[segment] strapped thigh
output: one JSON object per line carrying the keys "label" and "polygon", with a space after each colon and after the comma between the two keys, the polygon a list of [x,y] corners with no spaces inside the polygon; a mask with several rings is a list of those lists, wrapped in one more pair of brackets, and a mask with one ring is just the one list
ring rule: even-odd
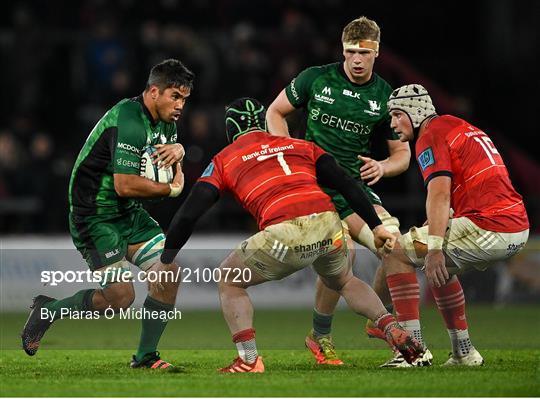
{"label": "strapped thigh", "polygon": [[152,265],[158,261],[163,251],[165,242],[165,235],[162,233],[160,233],[142,245],[135,253],[132,257],[132,261],[131,262],[142,270],[147,271]]}

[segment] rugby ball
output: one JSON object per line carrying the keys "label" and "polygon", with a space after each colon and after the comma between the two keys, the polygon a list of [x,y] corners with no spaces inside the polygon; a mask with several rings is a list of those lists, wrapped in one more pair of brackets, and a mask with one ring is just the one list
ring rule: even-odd
{"label": "rugby ball", "polygon": [[158,164],[152,164],[153,159],[151,155],[157,151],[155,147],[149,146],[144,149],[141,156],[140,165],[140,176],[147,178],[156,182],[163,183],[167,184],[172,182],[174,174],[172,167],[164,167],[158,168]]}

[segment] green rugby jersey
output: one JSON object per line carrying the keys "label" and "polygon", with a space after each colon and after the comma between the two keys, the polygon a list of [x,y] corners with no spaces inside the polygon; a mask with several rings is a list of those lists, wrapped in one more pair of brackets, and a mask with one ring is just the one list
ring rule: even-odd
{"label": "green rugby jersey", "polygon": [[142,96],[130,99],[123,99],[108,111],[98,122],[89,135],[76,160],[71,176],[69,188],[69,194],[70,212],[81,215],[105,214],[109,215],[120,214],[138,206],[138,200],[119,197],[114,188],[113,173],[130,174],[139,174],[142,150],[149,145],[175,143],[177,139],[177,131],[175,123],[154,122],[149,111],[144,104]]}
{"label": "green rugby jersey", "polygon": [[390,118],[387,111],[387,102],[392,90],[389,84],[380,77],[374,73],[369,81],[361,85],[351,82],[346,75],[342,63],[333,63],[328,65],[312,67],[301,72],[286,88],[286,94],[293,107],[305,107],[308,113],[306,139],[315,143],[334,156],[339,164],[355,178],[360,178],[359,169],[362,163],[357,157],[358,155],[369,156],[371,152],[371,139],[375,131],[381,131],[385,138],[391,140],[397,140],[398,136],[393,133],[389,126]]}

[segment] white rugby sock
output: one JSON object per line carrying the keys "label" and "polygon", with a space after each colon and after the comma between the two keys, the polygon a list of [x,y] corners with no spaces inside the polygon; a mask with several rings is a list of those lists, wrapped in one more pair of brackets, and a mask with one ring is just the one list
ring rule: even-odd
{"label": "white rugby sock", "polygon": [[237,342],[236,345],[239,355],[245,362],[249,364],[254,363],[258,355],[255,338],[245,341]]}
{"label": "white rugby sock", "polygon": [[237,348],[239,356],[243,361],[249,364],[255,362],[258,355],[256,346],[255,335],[255,329],[249,328],[244,330],[240,331],[233,335],[233,341]]}
{"label": "white rugby sock", "polygon": [[473,346],[470,340],[468,330],[448,329],[448,333],[451,341],[452,347],[452,352],[454,357],[459,357],[459,358],[467,356],[470,352],[472,350]]}

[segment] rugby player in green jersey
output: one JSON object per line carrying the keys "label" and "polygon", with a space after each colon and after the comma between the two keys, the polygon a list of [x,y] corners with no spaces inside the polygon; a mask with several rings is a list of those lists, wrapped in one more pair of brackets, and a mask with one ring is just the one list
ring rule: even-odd
{"label": "rugby player in green jersey", "polygon": [[[59,318],[64,308],[76,312],[102,313],[108,308],[118,311],[130,307],[135,297],[129,266],[129,262],[144,271],[160,270],[155,263],[162,253],[165,237],[160,226],[142,207],[139,198],[177,197],[183,189],[184,179],[180,162],[184,155],[184,149],[177,141],[176,122],[180,117],[187,98],[192,90],[194,75],[178,60],[170,59],[153,66],[145,90],[139,97],[121,100],[100,119],[86,140],[75,162],[69,185],[69,226],[73,241],[92,271],[101,271],[100,289],[81,290],[70,297],[59,300],[42,295],[35,297],[32,310],[22,332],[23,349],[31,356],[38,350],[41,338],[53,322]],[[131,362],[131,367],[166,368],[171,365],[160,358],[156,347],[167,323],[161,318],[143,317],[139,347]],[[169,313],[174,307],[179,281],[168,281],[149,285],[149,293],[144,303],[145,315]],[[139,167],[142,151],[148,146],[154,146],[158,149],[153,161],[164,167],[174,166],[176,173],[171,184],[158,183],[140,176]],[[53,315],[52,320],[42,318],[43,308]],[[173,264],[162,270],[171,270],[175,273],[178,267]]]}
{"label": "rugby player in green jersey", "polygon": [[[374,62],[379,52],[380,30],[376,22],[363,16],[349,23],[343,30],[342,39],[344,61],[305,69],[281,92],[269,107],[267,113],[268,130],[275,135],[289,135],[285,117],[298,108],[305,108],[307,112],[306,140],[312,141],[334,156],[337,162],[353,177],[363,182],[363,188],[370,199],[386,228],[399,236],[399,221],[385,210],[379,197],[370,187],[382,178],[399,175],[409,167],[410,149],[407,143],[402,143],[390,128],[386,103],[392,91],[390,85],[373,71]],[[336,354],[330,333],[333,314],[339,298],[338,293],[326,288],[318,278],[313,319],[313,329],[306,338],[306,344],[320,364],[343,364]],[[332,198],[338,212],[353,239],[379,256],[373,242],[373,236],[367,225],[350,207],[342,196],[334,190],[324,189]],[[388,143],[389,158],[379,161],[371,158],[371,142],[374,135],[384,135]],[[374,281],[374,288],[384,304],[392,304],[383,272],[379,266]],[[367,333],[377,335],[377,330],[368,324]],[[348,244],[353,255],[354,244],[348,239]]]}

